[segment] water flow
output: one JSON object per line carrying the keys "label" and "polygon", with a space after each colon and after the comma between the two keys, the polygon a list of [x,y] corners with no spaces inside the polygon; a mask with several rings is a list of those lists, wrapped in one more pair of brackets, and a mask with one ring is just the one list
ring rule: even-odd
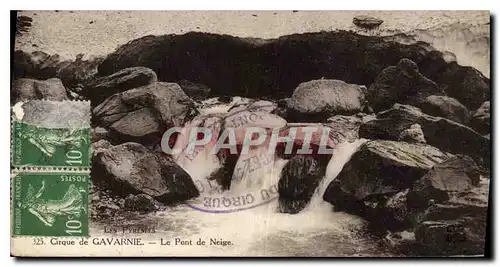
{"label": "water flow", "polygon": [[[215,181],[207,180],[211,172],[219,168],[222,164],[208,152],[208,148],[202,150],[191,160],[179,158],[178,162],[192,177],[198,188],[202,187],[199,198],[156,214],[149,214],[141,221],[150,225],[156,225],[156,238],[194,240],[202,239],[208,241],[206,246],[174,246],[170,247],[162,252],[173,255],[226,256],[338,256],[383,255],[376,243],[360,235],[360,230],[364,228],[365,222],[358,217],[340,212],[334,212],[331,205],[321,199],[330,182],[334,179],[351,156],[364,141],[358,139],[355,143],[341,143],[329,162],[325,176],[305,210],[297,214],[285,214],[277,212],[277,185],[282,170],[287,161],[275,158],[267,154],[267,147],[257,147],[239,158],[234,171],[230,190],[224,192],[214,185]],[[214,196],[232,197],[253,194],[255,199],[269,196],[269,201],[251,208],[237,211],[220,213],[202,211],[193,208],[193,205],[202,205],[205,198]],[[210,245],[210,240],[221,240],[230,242],[229,246]]]}
{"label": "water flow", "polygon": [[303,212],[327,207],[331,205],[323,200],[323,196],[329,184],[335,179],[342,169],[343,167],[362,144],[367,141],[364,139],[358,139],[351,143],[347,142],[340,144],[336,147],[327,167],[325,177],[323,178],[311,199],[310,202]]}

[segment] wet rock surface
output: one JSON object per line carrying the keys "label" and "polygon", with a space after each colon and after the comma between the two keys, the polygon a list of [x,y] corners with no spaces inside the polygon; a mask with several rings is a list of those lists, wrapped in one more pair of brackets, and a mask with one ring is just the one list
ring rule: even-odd
{"label": "wet rock surface", "polygon": [[485,242],[487,238],[488,206],[488,199],[489,183],[487,179],[482,179],[478,187],[474,187],[469,190],[458,192],[448,201],[442,204],[436,204],[427,208],[423,216],[420,218],[419,223],[415,230],[415,235],[417,242],[423,246],[421,253],[424,255],[482,255],[485,251]]}
{"label": "wet rock surface", "polygon": [[479,169],[475,162],[470,157],[462,155],[456,155],[436,165],[413,185],[411,196],[411,200],[413,206],[426,206],[431,198],[436,203],[441,203],[449,199],[455,193],[469,190],[473,187],[479,185],[480,175]]}
{"label": "wet rock surface", "polygon": [[[346,164],[339,175],[328,187],[323,198],[334,205],[335,209],[359,215],[367,219],[372,233],[384,236],[387,231],[414,231],[415,242],[402,242],[412,247],[411,251],[416,255],[476,255],[484,253],[485,238],[487,218],[489,180],[480,177],[479,168],[469,156],[447,154],[427,145],[411,145],[422,147],[426,152],[417,156],[415,148],[408,149],[408,143],[389,141],[370,141],[360,148]],[[384,161],[377,161],[377,157],[381,157]],[[396,154],[395,145],[400,147]],[[385,146],[392,149],[381,149]],[[372,164],[368,164],[368,159]]]}
{"label": "wet rock surface", "polygon": [[[449,158],[449,155],[434,147],[422,144],[413,144],[402,142],[377,140],[368,142],[361,147],[351,158],[336,178],[329,186],[324,195],[324,199],[340,209],[349,209],[351,204],[354,206],[363,205],[363,201],[368,200],[376,199],[383,196],[392,195],[408,188],[412,187],[413,183],[422,177],[432,166]],[[338,195],[345,196],[340,198]]]}
{"label": "wet rock surface", "polygon": [[434,116],[439,117],[443,117],[456,122],[466,125],[469,123],[470,117],[470,113],[468,109],[463,105],[455,99],[450,97],[444,96],[440,96],[432,95],[425,98],[422,102],[415,105],[420,108],[424,113]]}
{"label": "wet rock surface", "polygon": [[149,143],[158,141],[165,130],[169,127],[183,125],[185,118],[195,109],[191,99],[185,95],[181,88],[177,84],[171,83],[157,83],[133,89],[113,95],[97,106],[93,110],[93,118],[96,124],[109,130],[109,135],[119,143],[130,141],[142,142]]}
{"label": "wet rock surface", "polygon": [[322,164],[320,161],[309,156],[294,156],[284,167],[278,184],[279,200],[278,208],[280,212],[294,214],[300,212],[307,205],[323,176],[325,175],[326,165]]}
{"label": "wet rock surface", "polygon": [[172,161],[164,155],[153,153],[143,146],[136,143],[124,143],[124,144],[113,146],[103,151],[97,153],[93,160],[93,171],[99,174],[95,179],[106,183],[113,189],[115,194],[125,196],[129,194],[147,194],[164,203],[173,203],[182,201],[200,195],[189,175]]}
{"label": "wet rock surface", "polygon": [[82,93],[86,97],[91,100],[93,105],[97,105],[113,94],[123,92],[135,88],[156,83],[157,79],[156,74],[150,69],[142,67],[133,67],[124,69],[108,76],[97,78],[86,85]]}
{"label": "wet rock surface", "polygon": [[444,94],[437,84],[420,73],[416,63],[408,59],[405,58],[400,60],[396,66],[391,66],[386,68],[377,76],[375,80],[368,89],[367,99],[371,107],[376,111],[386,110],[396,103],[409,104],[418,102],[433,94]]}
{"label": "wet rock surface", "polygon": [[359,131],[360,137],[371,139],[399,140],[400,132],[417,123],[421,126],[425,139],[428,144],[436,147],[444,151],[456,154],[463,154],[471,156],[479,164],[489,169],[490,163],[490,140],[466,126],[444,118],[431,116],[423,113],[420,109],[407,105],[396,104],[390,109],[377,114],[377,119],[369,121],[361,125]]}
{"label": "wet rock surface", "polygon": [[352,115],[359,112],[363,109],[364,97],[363,89],[359,85],[350,84],[337,80],[315,80],[299,84],[295,90],[290,100],[289,111],[291,113],[288,117],[290,121],[305,122],[316,122],[325,120],[333,115],[337,114]]}

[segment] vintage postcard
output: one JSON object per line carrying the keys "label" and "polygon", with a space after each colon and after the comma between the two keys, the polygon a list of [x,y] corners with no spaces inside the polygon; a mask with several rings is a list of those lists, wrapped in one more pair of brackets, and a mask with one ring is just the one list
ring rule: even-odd
{"label": "vintage postcard", "polygon": [[11,130],[11,208],[10,213],[11,255],[19,257],[131,257],[387,257],[466,256],[483,257],[488,255],[490,241],[488,203],[491,170],[490,85],[490,12],[484,11],[84,11],[59,10],[55,11],[12,11],[16,23],[10,100]]}

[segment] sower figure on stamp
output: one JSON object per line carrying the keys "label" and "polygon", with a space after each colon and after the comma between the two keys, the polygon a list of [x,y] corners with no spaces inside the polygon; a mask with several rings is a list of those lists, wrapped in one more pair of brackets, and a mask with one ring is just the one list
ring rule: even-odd
{"label": "sower figure on stamp", "polygon": [[20,208],[26,209],[48,227],[52,227],[55,220],[56,216],[71,216],[80,217],[82,210],[84,213],[88,213],[83,204],[83,199],[82,194],[88,193],[81,187],[77,188],[73,183],[69,186],[68,190],[60,200],[46,200],[41,198],[42,195],[45,189],[45,183],[42,179],[42,186],[35,195],[34,190],[31,184],[29,185],[25,203]]}
{"label": "sower figure on stamp", "polygon": [[82,134],[80,134],[78,129],[74,130],[68,129],[52,129],[48,130],[34,126],[31,127],[26,132],[22,134],[22,138],[27,140],[34,145],[43,153],[44,157],[41,161],[46,161],[51,158],[56,151],[57,147],[64,146],[66,151],[73,149],[77,149],[81,147],[85,143],[87,143],[86,139],[82,137]]}

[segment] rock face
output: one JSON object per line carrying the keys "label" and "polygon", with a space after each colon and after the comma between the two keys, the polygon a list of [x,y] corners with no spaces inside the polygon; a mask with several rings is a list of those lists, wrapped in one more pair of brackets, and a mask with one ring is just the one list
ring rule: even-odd
{"label": "rock face", "polygon": [[50,55],[41,51],[36,51],[29,53],[20,50],[14,51],[13,70],[15,79],[23,78],[46,79],[56,77],[60,79],[67,88],[71,88],[76,86],[79,84],[84,84],[92,79],[92,78],[97,72],[97,66],[102,62],[103,58],[92,58],[87,60],[83,60],[83,54],[78,55],[74,61],[66,60],[62,60],[58,54]]}
{"label": "rock face", "polygon": [[[194,32],[178,35],[146,36],[127,43],[108,56],[99,67],[99,74],[103,76],[112,74],[122,69],[137,66],[147,67],[155,71],[160,81],[170,81],[189,80],[206,85],[212,89],[211,95],[238,95],[248,97],[256,97],[271,96],[276,99],[289,97],[300,82],[322,78],[342,80],[352,84],[370,85],[383,69],[395,65],[403,58],[408,58],[418,65],[423,75],[436,82],[441,87],[453,92],[472,91],[474,85],[479,85],[489,92],[489,80],[479,73],[471,71],[469,67],[462,67],[445,61],[445,55],[425,43],[403,44],[394,41],[394,37],[366,36],[344,31],[296,34],[273,39],[240,38],[231,36]],[[467,101],[456,95],[447,93],[474,111],[480,104],[489,99],[484,99],[473,108],[469,107]]]}
{"label": "rock face", "polygon": [[333,133],[335,134],[337,139],[342,140],[347,140],[352,143],[354,140],[359,138],[358,130],[363,121],[363,119],[359,117],[355,116],[336,115],[328,119],[326,124],[331,128]]}
{"label": "rock face", "polygon": [[199,193],[190,177],[184,170],[163,154],[157,154],[150,151],[142,145],[135,143],[125,143],[120,145],[114,146],[98,153],[93,160],[93,172],[98,174],[95,179],[102,181],[108,184],[115,194],[126,196],[129,194],[147,194],[166,204],[174,203],[198,196]]}
{"label": "rock face", "polygon": [[68,99],[65,88],[60,79],[54,78],[42,81],[33,79],[22,78],[14,81],[11,90],[11,102],[14,103],[21,101],[43,99],[47,100],[60,101],[66,100]]}
{"label": "rock face", "polygon": [[418,102],[424,99],[429,95],[443,93],[436,83],[427,78],[419,72],[417,63],[405,58],[400,60],[396,66],[391,66],[384,69],[377,77],[368,89],[367,99],[371,107],[376,111],[387,109],[396,103],[410,104]]}
{"label": "rock face", "polygon": [[409,127],[409,128],[402,131],[399,136],[399,140],[401,141],[413,143],[420,143],[425,144],[426,142],[421,126],[418,124],[414,124]]}
{"label": "rock face", "polygon": [[290,109],[289,120],[300,122],[308,121],[309,122],[316,122],[325,120],[333,115],[339,114],[348,115],[352,115],[359,112],[363,109],[364,99],[364,95],[361,86],[350,84],[337,80],[315,80],[307,82],[301,83],[295,90],[290,100]]}
{"label": "rock face", "polygon": [[479,169],[475,162],[470,157],[462,155],[456,155],[436,165],[413,185],[412,191],[410,194],[412,206],[421,207],[426,207],[429,200],[431,199],[436,203],[441,203],[449,199],[458,192],[463,192],[472,189],[472,187],[479,185],[480,178]]}
{"label": "rock face", "polygon": [[414,226],[415,218],[414,211],[407,204],[407,199],[410,189],[406,189],[386,198],[382,198],[377,201],[367,201],[364,203],[366,206],[364,215],[370,223],[372,229],[383,232],[386,230],[394,231],[398,231],[410,229]]}
{"label": "rock face", "polygon": [[110,97],[93,109],[93,118],[96,124],[110,130],[109,135],[117,143],[121,143],[129,141],[144,142],[155,142],[159,143],[159,139],[167,127],[178,126],[183,125],[185,119],[194,109],[194,105],[189,97],[187,97],[178,85],[173,83],[156,83],[126,91],[122,93],[118,93]]}
{"label": "rock face", "polygon": [[287,162],[282,171],[280,179],[278,183],[279,201],[279,211],[283,213],[289,213],[294,214],[300,212],[307,204],[313,195],[316,188],[321,180],[325,175],[326,165],[321,164],[318,160],[308,156],[295,156],[288,162]]}
{"label": "rock face", "polygon": [[481,179],[480,185],[469,190],[458,193],[445,203],[441,204],[435,204],[427,208],[418,225],[415,231],[415,237],[417,241],[425,247],[424,253],[428,255],[480,255],[484,254],[485,239],[490,238],[486,234],[488,207],[488,198],[489,184],[487,179]]}
{"label": "rock face", "polygon": [[181,80],[176,82],[188,96],[197,101],[201,101],[209,97],[211,90],[208,86],[201,84],[185,80]]}
{"label": "rock face", "polygon": [[378,19],[373,17],[362,15],[361,15],[353,18],[353,23],[358,26],[362,28],[371,29],[377,28],[379,26],[383,23],[383,20]]}
{"label": "rock face", "polygon": [[432,74],[426,76],[440,84],[445,91],[447,95],[456,99],[470,110],[476,110],[483,103],[490,100],[491,91],[490,90],[490,81],[483,76],[479,71],[471,67],[463,67],[458,65],[456,61],[454,61],[447,65],[447,68],[442,70],[440,75]]}
{"label": "rock face", "polygon": [[91,100],[93,105],[95,106],[100,103],[113,94],[123,92],[135,88],[155,83],[157,82],[156,74],[150,69],[143,67],[133,67],[131,68],[123,69],[111,75],[103,77],[100,77],[91,82],[84,87],[83,93],[87,98]]}
{"label": "rock face", "polygon": [[472,116],[470,124],[473,129],[482,134],[485,134],[490,133],[491,129],[490,128],[490,101],[485,101],[481,106]]}
{"label": "rock face", "polygon": [[490,162],[490,140],[468,127],[441,117],[433,117],[421,112],[419,109],[408,105],[395,104],[391,109],[377,114],[377,119],[369,121],[361,125],[359,132],[361,138],[375,139],[399,140],[400,132],[416,123],[420,124],[425,138],[428,144],[436,147],[444,151],[456,154],[463,154],[471,156],[479,164],[489,168]]}
{"label": "rock face", "polygon": [[425,113],[434,116],[439,117],[443,117],[448,119],[465,125],[469,123],[470,117],[470,113],[468,109],[463,105],[455,99],[450,97],[445,96],[441,96],[431,95],[424,99],[421,103],[416,105]]}
{"label": "rock face", "polygon": [[419,179],[434,165],[447,159],[449,156],[438,149],[427,145],[392,141],[377,140],[365,143],[351,158],[344,166],[342,170],[337,177],[328,187],[323,197],[325,201],[332,203],[335,207],[341,210],[346,210],[356,214],[365,215],[368,209],[367,202],[375,203],[399,192],[412,187],[414,182]]}
{"label": "rock face", "polygon": [[[418,225],[415,231],[415,236],[418,242],[430,248],[433,251],[427,254],[436,255],[482,255],[484,252],[484,243],[485,235],[484,227],[478,227],[478,224],[486,222],[475,222],[473,218],[465,217],[459,220],[453,221],[444,220],[442,221],[426,221]],[[478,232],[477,229],[482,229],[484,232]]]}

